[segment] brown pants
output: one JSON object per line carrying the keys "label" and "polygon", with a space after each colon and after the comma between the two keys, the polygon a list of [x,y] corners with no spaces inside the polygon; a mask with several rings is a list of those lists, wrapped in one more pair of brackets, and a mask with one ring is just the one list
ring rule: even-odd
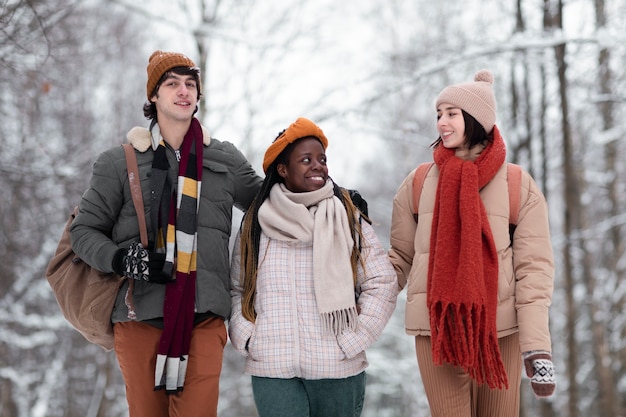
{"label": "brown pants", "polygon": [[520,390],[522,363],[519,341],[519,334],[517,333],[499,339],[499,348],[507,374],[509,386],[508,390],[492,390],[486,385],[478,385],[463,369],[447,364],[438,367],[433,363],[430,337],[420,336],[415,337],[416,353],[421,376],[428,400],[431,412],[431,417],[518,417],[520,405]]}
{"label": "brown pants", "polygon": [[222,366],[223,352],[227,339],[224,320],[220,318],[211,318],[196,325],[193,330],[187,371],[183,391],[176,394],[169,395],[163,390],[154,391],[155,367],[158,345],[162,330],[140,322],[115,323],[114,328],[114,346],[119,365],[125,382],[126,393],[130,417],[216,417],[219,391],[219,379]]}

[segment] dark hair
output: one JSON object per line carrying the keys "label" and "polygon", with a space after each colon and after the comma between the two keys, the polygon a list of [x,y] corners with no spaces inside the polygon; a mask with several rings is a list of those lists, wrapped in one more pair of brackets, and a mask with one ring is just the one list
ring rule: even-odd
{"label": "dark hair", "polygon": [[[465,145],[466,143],[469,149],[479,144],[485,143],[489,141],[493,140],[492,135],[488,135],[485,130],[483,126],[472,116],[468,113],[461,109],[465,125]],[[438,146],[442,140],[439,136],[430,146],[434,148]]]}
{"label": "dark hair", "polygon": [[[301,139],[298,139],[285,147],[268,168],[265,178],[260,189],[245,214],[241,224],[240,249],[241,254],[240,275],[243,286],[242,304],[241,308],[243,317],[252,322],[256,320],[256,313],[254,309],[261,229],[258,217],[259,208],[269,196],[271,190],[276,183],[283,183],[284,179],[279,174],[277,168],[278,164],[286,164],[295,145]],[[359,221],[350,221],[350,229],[354,242],[351,258],[351,262],[353,273],[353,279],[356,285],[357,264],[360,262],[363,267],[364,262],[359,249],[359,243],[363,241],[361,225]],[[334,193],[340,200],[346,209],[347,219],[357,219],[358,210],[353,203],[347,190],[336,185],[333,180]]]}
{"label": "dark hair", "polygon": [[[154,96],[163,82],[168,78],[171,73],[174,73],[180,75],[192,75],[195,81],[197,90],[198,100],[202,97],[201,88],[200,71],[198,67],[176,67],[165,72],[160,78],[150,96]],[[143,107],[144,116],[149,120],[153,120],[153,125],[157,120],[157,115],[156,104],[148,100]],[[198,111],[197,105],[194,114]]]}

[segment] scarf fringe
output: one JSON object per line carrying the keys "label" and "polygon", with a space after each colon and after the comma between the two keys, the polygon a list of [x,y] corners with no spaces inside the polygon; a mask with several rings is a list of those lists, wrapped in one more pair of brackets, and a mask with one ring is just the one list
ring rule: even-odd
{"label": "scarf fringe", "polygon": [[174,394],[183,391],[187,368],[188,360],[188,355],[183,355],[179,358],[175,357],[169,357],[159,354],[157,356],[155,374],[155,391],[165,389],[167,394]]}
{"label": "scarf fringe", "polygon": [[128,286],[126,291],[124,301],[125,299],[125,304],[128,310],[127,317],[131,320],[135,321],[137,318],[136,312],[134,306],[133,294],[134,290],[134,280],[131,279]]}
{"label": "scarf fringe", "polygon": [[322,326],[323,331],[331,333],[337,336],[347,331],[357,331],[358,312],[355,304],[355,306],[349,308],[321,314]]}
{"label": "scarf fringe", "polygon": [[433,361],[436,365],[441,365],[445,362],[463,368],[478,384],[486,384],[492,389],[508,389],[508,378],[500,354],[497,335],[480,330],[489,328],[486,324],[486,309],[482,306],[475,304],[461,304],[457,305],[450,303],[445,304],[440,301],[431,307],[431,334]]}

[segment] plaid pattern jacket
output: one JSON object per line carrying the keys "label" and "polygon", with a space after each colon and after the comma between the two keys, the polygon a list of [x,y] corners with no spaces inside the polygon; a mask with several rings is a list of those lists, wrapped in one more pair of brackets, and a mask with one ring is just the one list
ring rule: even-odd
{"label": "plaid pattern jacket", "polygon": [[322,331],[322,323],[315,299],[312,269],[312,243],[292,243],[270,239],[266,235],[261,236],[255,308],[257,315],[256,322],[252,323],[241,316],[242,283],[240,279],[240,266],[239,237],[236,242],[231,265],[231,282],[232,314],[229,324],[230,339],[236,350],[246,357],[246,373],[259,377],[288,378],[297,377],[305,379],[344,378],[358,374],[368,366],[365,350],[378,339],[395,309],[398,288],[395,272],[385,251],[379,242],[373,228],[363,221],[364,239],[362,243],[362,252],[365,258],[365,270],[359,266],[355,295],[360,312],[357,330],[345,332],[337,337]]}

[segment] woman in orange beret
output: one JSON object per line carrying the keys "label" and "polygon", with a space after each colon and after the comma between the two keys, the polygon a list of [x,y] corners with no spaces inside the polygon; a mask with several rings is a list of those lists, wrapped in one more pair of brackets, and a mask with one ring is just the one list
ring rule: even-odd
{"label": "woman in orange beret", "polygon": [[232,315],[229,324],[230,338],[236,350],[246,357],[246,373],[251,375],[254,398],[260,417],[358,417],[362,411],[366,379],[364,370],[368,365],[365,350],[378,339],[395,308],[398,289],[393,268],[371,225],[353,203],[347,190],[337,186],[328,175],[326,149],[329,143],[321,129],[308,119],[299,118],[277,137],[266,151],[263,166],[266,176],[261,189],[246,214],[234,249],[231,270]]}

